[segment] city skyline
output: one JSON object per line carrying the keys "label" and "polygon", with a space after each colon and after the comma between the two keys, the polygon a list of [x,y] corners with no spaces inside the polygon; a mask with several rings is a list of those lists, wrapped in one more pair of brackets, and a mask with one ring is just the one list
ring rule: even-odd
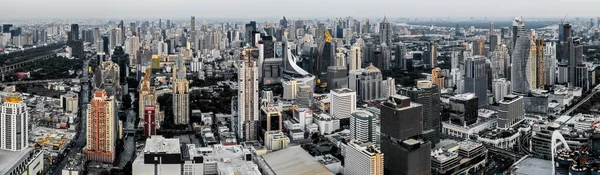
{"label": "city skyline", "polygon": [[[168,3],[156,0],[144,1],[143,5],[138,1],[121,1],[111,0],[86,2],[84,6],[102,10],[91,10],[87,8],[81,8],[79,1],[67,0],[42,1],[38,0],[26,0],[24,1],[10,1],[0,8],[5,13],[0,19],[4,20],[11,19],[46,19],[51,18],[74,19],[108,19],[112,18],[141,19],[169,18],[184,19],[192,15],[196,16],[200,19],[237,19],[250,17],[254,19],[276,19],[284,15],[293,18],[310,18],[356,16],[365,17],[378,17],[387,16],[391,18],[401,17],[414,18],[469,18],[473,17],[480,18],[504,18],[512,16],[523,16],[529,18],[561,18],[566,14],[572,17],[585,17],[597,15],[591,5],[598,2],[587,0],[553,0],[549,1],[537,0],[524,1],[508,0],[501,3],[495,3],[484,1],[469,0],[447,1],[412,1],[402,0],[398,1],[382,0],[376,0],[368,1],[369,5],[364,2],[352,0],[348,1],[328,1],[306,0],[301,3],[295,3],[291,5],[272,0],[244,1],[240,0],[226,1],[205,1],[175,0]],[[10,8],[16,6],[27,6],[29,10],[25,11],[18,8]],[[564,6],[563,3],[569,3],[569,6]],[[28,13],[35,10],[37,13]]]}

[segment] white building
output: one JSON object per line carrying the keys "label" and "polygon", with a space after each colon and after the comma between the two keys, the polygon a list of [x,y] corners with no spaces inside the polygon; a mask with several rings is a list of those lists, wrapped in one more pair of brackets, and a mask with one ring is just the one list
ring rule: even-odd
{"label": "white building", "polygon": [[361,68],[362,60],[362,56],[361,47],[358,45],[356,44],[351,47],[351,49],[349,59],[348,58],[349,64],[349,71],[356,70],[360,70]]}
{"label": "white building", "polygon": [[383,175],[384,165],[384,155],[377,146],[371,143],[364,143],[353,141],[351,141],[346,148],[344,175]]}
{"label": "white building", "polygon": [[244,58],[243,62],[238,70],[238,109],[237,107],[238,120],[234,122],[236,126],[234,128],[239,136],[243,141],[252,140],[256,139],[257,132],[257,128],[256,124],[259,120],[259,106],[260,104],[258,98],[259,87],[258,84],[258,74],[256,62],[251,56],[250,54],[252,50],[247,48],[244,52]]}
{"label": "white building", "polygon": [[317,116],[316,114],[314,118],[315,122],[318,126],[319,133],[320,135],[324,135],[329,134],[340,128],[340,120],[332,117],[324,113],[318,115]]}
{"label": "white building", "polygon": [[284,81],[282,82],[283,90],[283,96],[282,98],[286,100],[292,100],[296,99],[299,85],[297,81],[295,80],[292,80],[288,81]]}
{"label": "white building", "polygon": [[350,89],[344,88],[343,89],[339,89],[331,90],[331,98],[332,96],[330,110],[331,116],[337,119],[349,118],[350,117],[352,113],[356,111],[356,92]]}
{"label": "white building", "polygon": [[26,104],[23,100],[20,94],[11,94],[3,99],[4,103],[2,104],[0,116],[0,129],[2,130],[0,133],[0,149],[12,151],[20,151],[25,149],[28,147],[29,135],[28,124],[29,116]]}
{"label": "white building", "polygon": [[352,117],[350,119],[350,128],[351,138],[352,140],[356,140],[362,142],[376,142],[376,138],[377,136],[375,132],[374,127],[376,124],[376,120],[375,116],[371,113],[366,111],[360,110],[355,111],[357,112],[352,113]]}
{"label": "white building", "polygon": [[382,81],[381,88],[381,98],[390,98],[388,97],[397,94],[395,80],[394,78],[388,77],[387,79]]}
{"label": "white building", "polygon": [[493,79],[492,82],[492,92],[494,95],[494,102],[498,103],[499,102],[512,92],[511,86],[511,82],[504,78],[501,78],[497,79]]}
{"label": "white building", "polygon": [[290,140],[287,136],[285,136],[283,132],[276,130],[272,130],[274,131],[269,131],[265,132],[264,141],[265,142],[264,144],[267,149],[271,151],[274,151],[287,148],[289,144]]}

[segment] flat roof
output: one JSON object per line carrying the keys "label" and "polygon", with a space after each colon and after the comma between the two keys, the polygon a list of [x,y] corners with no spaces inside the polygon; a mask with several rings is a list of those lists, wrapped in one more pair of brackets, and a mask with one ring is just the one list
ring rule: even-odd
{"label": "flat roof", "polygon": [[181,153],[180,147],[180,143],[178,138],[172,139],[168,139],[163,137],[159,135],[155,135],[147,139],[145,144],[144,153],[153,153],[162,152],[172,154]]}
{"label": "flat roof", "polygon": [[552,169],[554,168],[550,160],[539,159],[539,158],[528,157],[517,163],[510,168],[513,169],[513,174],[518,175],[522,175],[541,174],[552,174]]}
{"label": "flat roof", "polygon": [[34,149],[32,148],[27,148],[21,151],[16,151],[0,150],[0,174],[8,174],[8,170],[9,172],[15,165],[19,164],[23,157],[27,156]]}
{"label": "flat roof", "polygon": [[270,168],[274,172],[277,174],[313,175],[335,175],[333,173],[299,146],[295,146],[267,154],[262,156]]}

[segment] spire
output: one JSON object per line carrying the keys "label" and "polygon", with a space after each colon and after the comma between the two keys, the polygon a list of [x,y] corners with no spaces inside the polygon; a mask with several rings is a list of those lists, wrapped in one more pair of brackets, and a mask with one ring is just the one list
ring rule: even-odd
{"label": "spire", "polygon": [[389,22],[387,20],[387,16],[385,14],[384,17],[383,22],[385,23]]}

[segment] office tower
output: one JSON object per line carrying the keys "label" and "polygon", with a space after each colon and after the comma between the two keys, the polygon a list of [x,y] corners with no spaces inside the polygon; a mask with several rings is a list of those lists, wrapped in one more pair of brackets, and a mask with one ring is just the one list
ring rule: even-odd
{"label": "office tower", "polygon": [[191,48],[195,53],[198,49],[198,40],[196,28],[195,17],[193,16],[191,16],[190,29],[190,38],[192,41],[190,42],[192,46]]}
{"label": "office tower", "polygon": [[334,45],[331,43],[332,39],[330,32],[326,30],[324,36],[325,38],[324,42],[319,40],[317,41],[318,45],[318,54],[315,66],[316,73],[317,79],[323,82],[327,81],[327,72],[330,65],[332,65],[333,60],[334,56]]}
{"label": "office tower", "polygon": [[350,121],[350,134],[351,140],[356,140],[362,142],[376,142],[378,136],[375,131],[374,127],[376,126],[376,120],[375,116],[371,113],[366,111],[358,110],[351,114]]}
{"label": "office tower", "polygon": [[441,131],[441,111],[440,90],[438,86],[429,81],[419,81],[416,87],[411,87],[401,88],[399,94],[411,98],[411,101],[421,104],[423,108],[422,114],[423,116],[423,134],[427,141],[430,141],[432,146],[438,143],[440,139],[439,134]]}
{"label": "office tower", "polygon": [[390,77],[387,77],[387,79],[382,81],[381,88],[381,98],[388,98],[393,95],[397,94],[396,86],[395,81],[395,79]]}
{"label": "office tower", "polygon": [[489,35],[491,35],[495,34],[494,29],[494,23],[492,22],[490,22],[490,23],[489,27],[490,25],[489,30]]}
{"label": "office tower", "polygon": [[129,55],[129,58],[127,58],[129,65],[136,65],[137,61],[143,61],[141,60],[136,60],[138,51],[139,51],[140,47],[140,38],[136,36],[132,36],[125,39],[127,40],[125,44],[125,53]]}
{"label": "office tower", "polygon": [[105,53],[104,50],[105,50],[104,48],[105,44],[104,46],[104,42],[103,38],[98,38],[96,42],[97,50],[97,54],[102,55],[106,54]]}
{"label": "office tower", "polygon": [[355,112],[356,110],[356,92],[350,89],[346,88],[341,88],[343,89],[335,89],[330,91],[331,95],[331,100],[330,113],[333,118],[338,119],[343,119],[351,117],[351,114]]}
{"label": "office tower", "polygon": [[[107,95],[112,97],[116,100],[119,100],[119,97],[121,97],[121,92],[120,77],[120,68],[115,62],[108,61],[104,62],[101,62],[99,68],[97,68],[95,73],[94,80],[95,87],[103,90]],[[121,47],[116,47],[119,48]]]}
{"label": "office tower", "polygon": [[513,49],[511,59],[512,59],[511,70],[511,82],[513,86],[513,92],[525,94],[529,92],[530,88],[530,84],[527,77],[528,73],[529,58],[530,44],[528,33],[526,32],[523,20],[519,16],[513,20]]}
{"label": "office tower", "polygon": [[173,98],[173,106],[174,124],[181,125],[188,125],[190,117],[189,112],[189,83],[186,77],[186,67],[183,60],[179,57],[178,57],[174,66],[173,67]]}
{"label": "office tower", "polygon": [[327,89],[330,90],[342,88],[348,88],[348,81],[347,72],[348,72],[345,66],[329,66],[327,70]]}
{"label": "office tower", "polygon": [[264,59],[272,58],[276,58],[275,53],[275,41],[273,36],[261,36],[261,41],[258,43],[262,42],[264,49],[263,53],[264,55]]}
{"label": "office tower", "polygon": [[392,35],[392,31],[391,26],[386,17],[384,15],[384,18],[382,22],[380,24],[380,43],[382,44],[391,45]]}
{"label": "office tower", "polygon": [[246,31],[245,40],[245,44],[247,44],[251,46],[252,47],[254,47],[254,42],[253,40],[254,36],[254,32],[258,30],[257,29],[256,22],[254,21],[250,21],[250,23],[246,24],[245,27],[245,33]]}
{"label": "office tower", "polygon": [[431,68],[435,68],[437,65],[437,60],[436,45],[433,43],[429,43],[427,46],[427,50],[425,53],[423,62],[429,66]]}
{"label": "office tower", "polygon": [[574,81],[573,87],[574,86],[576,87],[580,87],[584,90],[582,91],[586,91],[589,89],[588,82],[588,70],[586,65],[584,64],[580,64],[576,66]]}
{"label": "office tower", "polygon": [[14,93],[9,95],[3,99],[3,102],[0,115],[0,149],[4,150],[15,151],[20,151],[28,148],[29,138],[29,131],[28,127],[29,121],[29,115],[26,104],[23,100],[21,94]]}
{"label": "office tower", "polygon": [[423,130],[423,124],[422,105],[411,101],[409,97],[394,95],[387,101],[382,103],[381,112],[381,151],[384,155],[384,171],[386,175],[426,175],[431,174],[431,164],[430,160],[431,154],[430,149],[432,143],[419,139]]}
{"label": "office tower", "polygon": [[538,88],[537,87],[537,67],[536,69],[537,63],[537,48],[536,44],[534,40],[530,40],[530,47],[526,70],[526,79],[529,84],[529,91],[533,91]]}
{"label": "office tower", "polygon": [[522,96],[519,96],[512,94],[505,96],[504,99],[499,102],[500,110],[499,108],[498,115],[498,128],[503,128],[507,129],[513,126],[514,126],[524,120],[525,114],[524,105],[524,101]]}
{"label": "office tower", "polygon": [[483,38],[479,38],[473,41],[473,55],[479,56],[483,56],[484,54],[484,50],[485,42]]}
{"label": "office tower", "polygon": [[372,143],[366,143],[355,141],[350,141],[346,149],[344,172],[345,175],[384,175],[384,154],[380,151],[378,147]]}
{"label": "office tower", "polygon": [[156,127],[155,127],[158,117],[156,117],[159,110],[159,106],[157,102],[157,97],[155,93],[155,87],[150,85],[151,81],[150,80],[151,69],[147,69],[144,74],[144,79],[140,82],[139,91],[139,104],[138,109],[139,107],[138,115],[140,119],[144,122],[144,131],[146,137],[150,135],[154,135]]}
{"label": "office tower", "polygon": [[126,38],[125,32],[126,33],[125,29],[126,29],[122,20],[121,20],[118,26],[119,37],[117,37],[117,39],[118,45],[123,46]]}
{"label": "office tower", "polygon": [[494,34],[492,35],[490,35],[490,46],[489,51],[495,51],[497,48],[498,47],[502,44],[502,39],[501,41],[500,35]]}
{"label": "office tower", "polygon": [[237,129],[238,137],[245,141],[257,139],[257,123],[259,120],[259,110],[258,93],[259,89],[258,82],[258,72],[255,58],[251,55],[254,49],[245,48],[242,53],[242,63],[238,70],[238,109],[237,116],[238,114],[237,126],[233,129]]}
{"label": "office tower", "polygon": [[10,33],[10,28],[14,26],[11,24],[3,24],[2,33]]}
{"label": "office tower", "polygon": [[408,67],[406,57],[407,50],[405,45],[404,44],[400,42],[401,43],[398,43],[393,46],[394,48],[395,64],[395,68],[398,68],[402,70],[407,70]]}
{"label": "office tower", "polygon": [[382,70],[390,70],[391,62],[392,57],[390,48],[385,44],[381,44],[375,51],[375,60],[374,58],[373,63],[374,65]]}
{"label": "office tower", "polygon": [[545,68],[546,80],[546,85],[551,86],[555,85],[556,79],[556,50],[556,43],[552,42],[548,42],[547,44],[546,42],[543,51]]}
{"label": "office tower", "polygon": [[281,131],[283,130],[282,119],[282,114],[277,108],[270,106],[263,106],[261,110],[261,115],[264,117],[260,117],[265,119],[266,125],[261,128],[265,130],[263,131],[273,131],[271,130]]}
{"label": "office tower", "polygon": [[498,47],[490,54],[492,73],[492,77],[495,78],[503,78],[507,77],[508,65],[510,65],[510,57],[507,46],[503,44]]}
{"label": "office tower", "polygon": [[79,40],[79,28],[78,24],[71,24],[71,30],[68,36],[68,42],[70,42],[74,41]]}
{"label": "office tower", "polygon": [[460,25],[458,24],[456,24],[455,29],[455,36],[461,36]]}
{"label": "office tower", "polygon": [[512,90],[511,89],[511,82],[504,78],[499,78],[497,79],[493,79],[492,84],[492,92],[494,95],[494,103],[497,103],[501,101],[506,96],[510,94],[511,94]]}
{"label": "office tower", "polygon": [[452,124],[459,125],[465,127],[473,124],[477,122],[478,114],[478,101],[476,96],[472,93],[466,93],[464,94],[458,94],[450,97],[450,110],[449,114],[448,119]]}
{"label": "office tower", "polygon": [[576,82],[575,76],[576,70],[578,65],[582,64],[583,58],[583,45],[581,42],[581,38],[577,37],[569,37],[567,42],[565,46],[563,47],[565,48],[563,52],[567,56],[569,65],[569,77],[568,77],[570,85],[572,86],[577,83]]}
{"label": "office tower", "polygon": [[487,78],[485,70],[485,66],[486,62],[484,57],[478,56],[480,57],[470,57],[465,60],[465,80],[464,84],[465,88],[465,92],[470,92],[476,95],[478,99],[478,103],[479,107],[487,106]]}
{"label": "office tower", "polygon": [[432,83],[436,85],[441,89],[445,88],[444,84],[445,80],[444,76],[441,75],[441,68],[437,67],[439,68],[436,68],[432,69],[432,74],[431,72],[432,79]]}
{"label": "office tower", "polygon": [[371,64],[371,65],[363,70],[358,72],[354,71],[349,78],[349,85],[354,85],[350,88],[357,88],[357,95],[361,101],[368,101],[375,100],[381,98],[381,89],[382,75],[380,70]]}
{"label": "office tower", "polygon": [[360,45],[354,44],[351,48],[349,63],[349,69],[347,70],[357,70],[361,69],[362,61],[362,54]]}
{"label": "office tower", "polygon": [[363,50],[363,63],[372,63],[374,59],[375,55],[374,57],[375,50],[375,46],[372,41],[368,41],[367,43],[366,41],[364,48],[362,48]]}
{"label": "office tower", "polygon": [[94,96],[88,105],[86,113],[87,119],[87,125],[86,134],[87,138],[86,142],[87,144],[84,149],[84,152],[87,157],[87,160],[104,162],[107,163],[112,163],[115,158],[115,153],[116,139],[118,138],[117,127],[116,110],[114,98],[113,96],[108,96],[105,90],[99,89],[94,92]]}
{"label": "office tower", "polygon": [[546,74],[545,63],[544,58],[545,60],[544,53],[544,40],[542,39],[537,39],[536,42],[536,73],[537,79],[536,77],[537,83],[536,82],[537,88],[543,89],[545,87],[546,83]]}

